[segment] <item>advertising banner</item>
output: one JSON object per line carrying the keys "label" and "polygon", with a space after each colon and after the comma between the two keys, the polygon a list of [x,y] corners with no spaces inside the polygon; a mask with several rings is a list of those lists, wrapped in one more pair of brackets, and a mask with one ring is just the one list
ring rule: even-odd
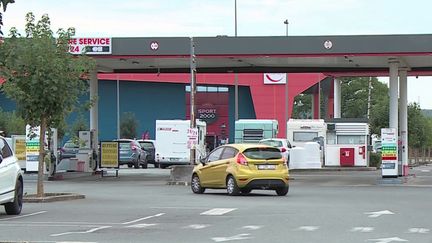
{"label": "advertising banner", "polygon": [[100,168],[119,168],[119,146],[118,142],[101,142],[100,147]]}
{"label": "advertising banner", "polygon": [[105,37],[93,38],[86,38],[83,37],[79,38],[71,38],[69,41],[69,52],[72,54],[87,54],[92,55],[111,54],[112,52],[112,39],[110,38]]}

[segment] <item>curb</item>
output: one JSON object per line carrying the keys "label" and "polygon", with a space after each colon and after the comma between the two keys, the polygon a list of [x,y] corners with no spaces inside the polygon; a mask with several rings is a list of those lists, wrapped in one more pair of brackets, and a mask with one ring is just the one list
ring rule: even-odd
{"label": "curb", "polygon": [[377,168],[375,167],[322,167],[324,168],[310,169],[289,169],[289,172],[316,172],[341,171],[377,171]]}
{"label": "curb", "polygon": [[64,201],[69,200],[84,199],[85,195],[78,194],[72,193],[45,193],[43,197],[37,197],[37,195],[36,194],[32,194],[26,195],[23,197],[23,202],[28,203],[36,203],[49,202]]}

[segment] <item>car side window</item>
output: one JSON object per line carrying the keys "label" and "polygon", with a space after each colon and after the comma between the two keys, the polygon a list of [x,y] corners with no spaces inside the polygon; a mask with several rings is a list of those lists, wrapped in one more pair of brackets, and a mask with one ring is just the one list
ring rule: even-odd
{"label": "car side window", "polygon": [[215,149],[213,152],[212,151],[208,157],[207,162],[211,162],[219,160],[222,152],[224,148],[222,147]]}
{"label": "car side window", "polygon": [[235,157],[237,155],[238,151],[237,149],[230,147],[226,147],[222,154],[221,159],[227,159]]}
{"label": "car side window", "polygon": [[3,158],[4,159],[9,157],[12,156],[12,152],[5,140],[2,138],[0,138],[0,146],[1,154]]}

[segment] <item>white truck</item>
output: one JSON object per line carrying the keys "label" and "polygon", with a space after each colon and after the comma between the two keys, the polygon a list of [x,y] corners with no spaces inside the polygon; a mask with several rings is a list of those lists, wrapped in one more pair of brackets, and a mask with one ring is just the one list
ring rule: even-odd
{"label": "white truck", "polygon": [[[190,150],[192,145],[191,140],[188,136],[188,131],[190,128],[190,120],[156,120],[156,142],[155,146],[156,150],[155,161],[155,166],[165,168],[171,165],[175,165],[190,164]],[[206,157],[206,146],[205,142],[206,130],[206,123],[197,119],[196,125],[197,129],[195,149],[196,149],[196,161],[198,161],[202,158]]]}

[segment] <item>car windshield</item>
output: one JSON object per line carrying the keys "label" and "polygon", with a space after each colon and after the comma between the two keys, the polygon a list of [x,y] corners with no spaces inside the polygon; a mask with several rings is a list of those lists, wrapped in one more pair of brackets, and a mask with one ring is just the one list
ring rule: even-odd
{"label": "car windshield", "polygon": [[78,148],[79,146],[77,144],[70,142],[68,142],[64,144],[64,148]]}
{"label": "car windshield", "polygon": [[152,143],[150,142],[140,142],[141,147],[145,149],[153,149],[154,147]]}
{"label": "car windshield", "polygon": [[130,142],[126,141],[127,142],[119,142],[120,150],[129,150],[131,149]]}
{"label": "car windshield", "polygon": [[260,141],[261,144],[263,144],[275,147],[282,147],[283,145],[282,141],[274,140],[263,140],[265,141]]}
{"label": "car windshield", "polygon": [[256,148],[252,148],[246,149],[243,153],[247,158],[254,159],[262,159],[266,160],[273,159],[281,159],[282,157],[280,150],[276,148],[268,147],[263,148],[257,147]]}

